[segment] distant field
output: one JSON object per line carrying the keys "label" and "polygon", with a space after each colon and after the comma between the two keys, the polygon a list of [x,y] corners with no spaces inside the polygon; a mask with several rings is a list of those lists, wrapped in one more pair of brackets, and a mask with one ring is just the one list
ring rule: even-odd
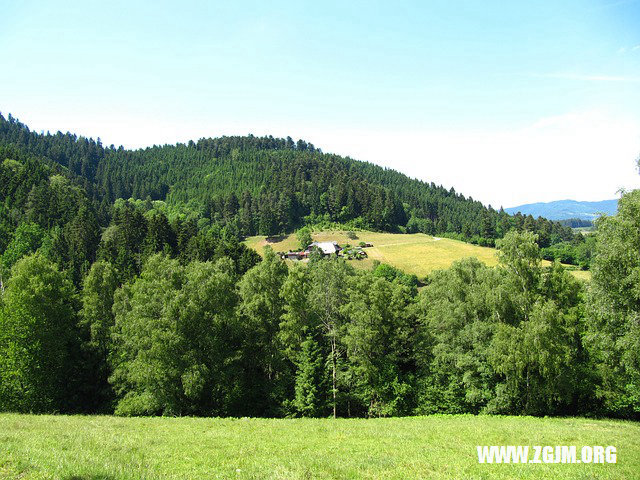
{"label": "distant field", "polygon": [[592,226],[588,227],[576,227],[572,228],[572,229],[574,233],[581,233],[585,235],[590,235],[595,233],[596,231],[596,227]]}
{"label": "distant field", "polygon": [[[349,239],[344,231],[318,232],[313,234],[314,240],[323,241],[336,241],[342,245],[349,243],[356,246],[360,241],[370,242],[374,247],[366,249],[369,259],[354,261],[349,262],[358,268],[371,268],[374,259],[389,264],[422,278],[435,270],[449,268],[454,261],[469,257],[475,257],[490,267],[498,264],[496,250],[492,248],[482,247],[451,239],[434,237],[423,234],[404,234],[382,233],[363,231],[356,232],[358,239],[354,240]],[[276,251],[286,251],[298,249],[298,243],[294,234],[282,237],[268,239],[263,236],[249,237],[245,243],[262,255],[264,246],[268,244]],[[590,272],[581,271],[572,266],[568,266],[576,277],[585,280],[590,280]]]}
{"label": "distant field", "polygon": [[[640,424],[622,421],[520,417],[462,416],[439,416],[378,419],[211,419],[197,418],[121,418],[105,416],[40,416],[1,414],[0,419],[0,478],[88,480],[140,479],[360,479],[483,478],[569,479],[588,478],[631,479],[640,477]],[[476,445],[576,445],[579,458],[582,445],[616,446],[617,464],[478,464]]]}

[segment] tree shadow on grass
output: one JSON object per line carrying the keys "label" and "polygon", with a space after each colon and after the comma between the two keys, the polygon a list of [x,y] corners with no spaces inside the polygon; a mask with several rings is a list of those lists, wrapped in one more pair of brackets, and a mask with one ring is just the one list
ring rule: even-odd
{"label": "tree shadow on grass", "polygon": [[278,243],[284,240],[289,236],[285,235],[278,235],[276,236],[270,236],[266,237],[266,242],[269,243]]}

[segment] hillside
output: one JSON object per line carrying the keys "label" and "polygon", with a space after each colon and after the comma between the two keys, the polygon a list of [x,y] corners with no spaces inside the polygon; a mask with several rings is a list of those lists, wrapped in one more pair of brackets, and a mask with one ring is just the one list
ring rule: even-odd
{"label": "hillside", "polygon": [[[624,479],[635,478],[640,468],[640,427],[637,423],[608,420],[487,416],[442,416],[365,419],[278,419],[119,418],[104,416],[38,416],[2,414],[0,423],[6,454],[0,460],[0,476],[27,480],[55,478],[76,479],[184,479],[205,478],[268,479],[407,479],[494,478],[561,479],[595,478]],[[529,459],[533,459],[533,445],[558,445],[575,445],[579,461],[583,445],[616,446],[616,464],[555,464],[493,465],[479,464],[476,446],[481,445],[525,445],[531,450]]]}
{"label": "hillside", "polygon": [[[249,137],[226,138],[136,151],[102,147],[100,143],[67,135],[37,135],[14,120],[2,122],[0,181],[0,410],[39,413],[105,413],[128,416],[147,415],[233,417],[367,417],[454,413],[557,415],[613,415],[636,419],[635,392],[623,390],[634,381],[626,378],[601,400],[599,360],[600,344],[585,343],[611,322],[593,323],[584,314],[590,306],[584,285],[559,266],[541,268],[540,258],[571,258],[589,262],[595,247],[614,249],[605,256],[594,255],[593,289],[609,285],[606,275],[626,270],[604,263],[637,243],[599,242],[600,235],[584,237],[548,220],[494,212],[456,194],[438,196],[438,189],[372,165],[322,153],[305,144]],[[247,232],[277,231],[285,248],[298,219],[311,230],[353,231],[372,244],[368,261],[308,261],[303,268],[291,268],[273,253],[261,256],[242,241]],[[629,194],[604,234],[615,238],[617,222],[635,214],[635,197]],[[415,215],[431,195],[438,208],[435,222]],[[494,250],[469,244],[490,245],[508,228],[500,243],[502,268],[494,268]],[[423,287],[402,269],[429,276]],[[412,232],[417,225],[432,231],[446,221],[444,233]],[[628,342],[616,347],[620,356],[635,344]],[[253,235],[247,242],[258,246],[264,240]],[[220,192],[202,185],[203,181],[218,184]],[[561,351],[562,362],[547,363]],[[130,199],[126,185],[138,186]],[[41,364],[53,365],[42,376]],[[246,189],[240,198],[233,191]]]}
{"label": "hillside", "polygon": [[614,215],[617,210],[618,202],[617,198],[612,200],[592,201],[561,200],[549,202],[541,202],[506,208],[505,211],[510,214],[516,214],[520,212],[524,215],[531,215],[536,218],[539,216],[552,220],[559,220],[578,219],[592,221],[596,219],[600,214]]}
{"label": "hillside", "polygon": [[[366,249],[367,259],[349,261],[355,268],[370,269],[376,260],[400,269],[421,279],[435,270],[449,268],[454,262],[470,257],[476,258],[488,266],[495,266],[498,262],[496,249],[479,246],[448,238],[435,237],[423,234],[399,234],[362,231],[356,232],[358,239],[350,239],[344,231],[322,231],[313,233],[313,241],[336,241],[341,245],[357,245],[361,240],[374,246]],[[269,245],[276,251],[284,252],[298,249],[299,245],[295,235],[287,235],[273,238],[262,236],[249,237],[244,243],[262,255],[264,246]],[[579,270],[572,266],[566,266],[576,278],[588,280],[592,277],[588,271]],[[551,262],[543,261],[543,265],[548,266]]]}
{"label": "hillside", "polygon": [[540,247],[574,239],[571,230],[557,223],[494,210],[449,188],[410,178],[396,171],[333,154],[326,154],[306,141],[255,136],[211,138],[185,144],[157,146],[136,150],[103,146],[100,141],[77,136],[69,133],[37,134],[10,115],[6,119],[0,114],[0,158],[34,158],[64,167],[66,175],[82,185],[103,222],[109,218],[109,207],[117,198],[165,201],[174,214],[193,215],[209,219],[238,235],[274,235],[292,231],[300,225],[334,222],[357,228],[392,232],[401,230],[432,235],[456,233],[482,244],[490,245],[512,228],[532,230],[539,234]]}

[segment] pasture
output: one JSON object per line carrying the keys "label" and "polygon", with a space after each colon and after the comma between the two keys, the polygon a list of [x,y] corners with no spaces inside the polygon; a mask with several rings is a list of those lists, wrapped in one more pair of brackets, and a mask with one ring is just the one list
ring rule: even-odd
{"label": "pasture", "polygon": [[[373,247],[365,249],[368,255],[367,259],[349,262],[357,268],[371,268],[374,260],[389,264],[411,274],[415,274],[419,278],[423,278],[435,270],[449,268],[453,262],[468,257],[475,257],[487,265],[492,266],[497,265],[498,261],[495,248],[482,247],[453,239],[435,237],[420,233],[414,234],[401,234],[360,231],[355,232],[358,238],[350,240],[344,231],[324,231],[314,232],[312,236],[315,241],[336,241],[341,245],[347,244],[356,245],[362,241],[373,244]],[[250,237],[244,242],[250,247],[262,254],[264,246],[269,245],[276,251],[296,250],[299,246],[295,234],[271,238],[261,236]],[[575,277],[584,280],[590,280],[590,272],[580,270],[573,266],[566,266]],[[549,265],[549,261],[544,261],[542,265]]]}
{"label": "pasture", "polygon": [[[587,478],[631,479],[640,476],[640,424],[633,422],[571,418],[500,417],[467,415],[366,419],[316,419],[122,418],[106,416],[67,416],[0,414],[0,477],[27,479],[200,479],[286,479],[345,478],[349,479],[464,478],[537,478],[560,479]],[[617,449],[617,464],[479,464],[476,445],[576,445],[579,453],[583,445],[614,445]]]}
{"label": "pasture", "polygon": [[[0,414],[0,478],[28,479],[202,479],[427,479],[472,478],[483,479],[534,478],[561,479],[588,478],[631,479],[640,477],[640,424],[634,422],[572,418],[552,418],[477,416],[468,415],[365,419],[268,419],[172,418],[162,417],[140,418],[122,418],[107,416],[47,416]],[[478,462],[476,445],[576,445],[579,453],[583,445],[614,445],[617,450],[617,464],[482,464]]]}

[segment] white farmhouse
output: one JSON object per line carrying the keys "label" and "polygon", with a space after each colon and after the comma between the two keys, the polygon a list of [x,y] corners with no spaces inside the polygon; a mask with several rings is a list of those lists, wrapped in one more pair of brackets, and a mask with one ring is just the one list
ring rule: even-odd
{"label": "white farmhouse", "polygon": [[337,255],[342,249],[337,242],[333,241],[334,242],[315,242],[311,243],[307,249],[308,253],[315,248],[320,250],[324,256]]}

